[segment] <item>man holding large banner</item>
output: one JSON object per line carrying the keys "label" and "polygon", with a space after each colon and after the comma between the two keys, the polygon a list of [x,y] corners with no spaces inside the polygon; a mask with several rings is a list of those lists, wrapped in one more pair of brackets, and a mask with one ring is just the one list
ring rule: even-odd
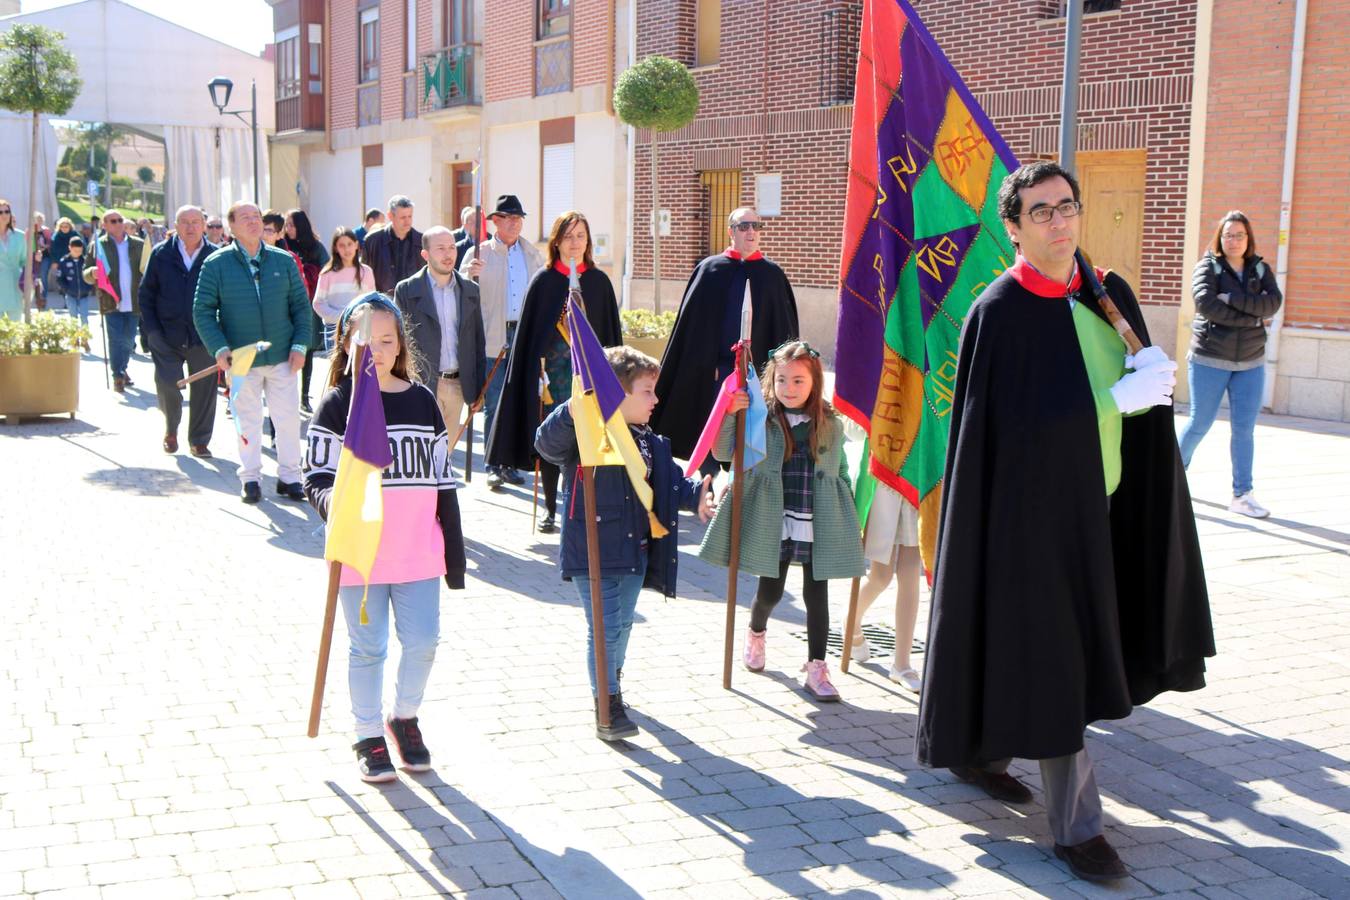
{"label": "man holding large banner", "polygon": [[946,767],[1003,802],[1028,803],[1032,793],[1006,771],[1012,757],[1039,760],[1055,852],[1080,878],[1120,879],[1127,871],[1103,833],[1101,805],[1083,735],[1088,723],[1122,717],[1163,691],[1202,688],[1205,658],[1214,652],[1204,573],[1170,410],[1175,364],[1157,347],[1127,352],[1126,339],[1147,335],[1137,301],[1123,279],[1088,267],[1077,252],[1082,206],[1073,175],[1048,162],[1018,168],[1017,161],[905,0],[871,0],[864,8],[846,211],[835,404],[870,432],[869,472],[918,504],[924,559],[936,571],[915,755],[923,765]]}

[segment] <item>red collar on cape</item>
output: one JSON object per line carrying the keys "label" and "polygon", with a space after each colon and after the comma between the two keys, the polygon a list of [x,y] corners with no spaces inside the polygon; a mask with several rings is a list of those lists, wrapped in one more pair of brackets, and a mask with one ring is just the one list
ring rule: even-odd
{"label": "red collar on cape", "polygon": [[[1081,272],[1076,264],[1072,277],[1067,286],[1047,277],[1032,266],[1022,255],[1018,254],[1015,263],[1007,271],[1020,285],[1038,296],[1053,299],[1061,299],[1081,288],[1082,279]],[[1098,269],[1098,278],[1102,277],[1102,272]]]}
{"label": "red collar on cape", "polygon": [[[554,270],[565,276],[570,276],[571,272],[570,268],[559,259],[553,266]],[[587,271],[587,267],[584,261],[577,264],[577,274],[579,275]]]}
{"label": "red collar on cape", "polygon": [[731,259],[741,261],[754,261],[764,259],[762,254],[758,249],[747,256],[743,256],[737,251],[729,247],[723,255]]}

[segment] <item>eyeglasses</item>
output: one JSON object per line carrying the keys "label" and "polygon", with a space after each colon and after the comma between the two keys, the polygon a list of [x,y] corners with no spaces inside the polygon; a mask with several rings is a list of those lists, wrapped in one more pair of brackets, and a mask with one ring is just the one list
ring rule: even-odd
{"label": "eyeglasses", "polygon": [[0,209],[0,214],[12,214],[11,210],[8,208],[2,208],[4,209]]}
{"label": "eyeglasses", "polygon": [[119,218],[106,218],[106,216],[103,220],[104,224],[121,224],[126,220]]}
{"label": "eyeglasses", "polygon": [[1065,219],[1072,218],[1081,214],[1082,204],[1077,201],[1067,201],[1054,207],[1048,206],[1039,207],[1021,215],[1028,217],[1031,221],[1037,224],[1045,224],[1051,221],[1056,210]]}
{"label": "eyeglasses", "polygon": [[764,229],[765,225],[762,221],[742,221],[732,226],[734,229],[743,233],[752,230],[760,231]]}
{"label": "eyeglasses", "polygon": [[223,224],[209,224],[205,227],[212,230],[219,230],[223,229]]}

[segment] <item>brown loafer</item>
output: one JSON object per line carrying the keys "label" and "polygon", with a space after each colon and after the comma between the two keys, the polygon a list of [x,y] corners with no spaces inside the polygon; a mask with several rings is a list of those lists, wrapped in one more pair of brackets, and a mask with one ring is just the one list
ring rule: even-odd
{"label": "brown loafer", "polygon": [[122,376],[114,376],[113,383],[113,391],[120,393],[124,393],[127,382]]}
{"label": "brown loafer", "polygon": [[199,458],[212,458],[212,454],[206,444],[192,444],[190,450],[192,456]]}
{"label": "brown loafer", "polygon": [[178,441],[176,435],[170,434],[166,434],[162,442],[162,446],[165,452],[171,454],[176,453],[178,449]]}
{"label": "brown loafer", "polygon": [[1079,844],[1070,846],[1056,844],[1054,850],[1055,856],[1065,862],[1074,875],[1082,879],[1097,882],[1115,881],[1127,877],[1129,873],[1127,868],[1104,836],[1099,835]]}
{"label": "brown loafer", "polygon": [[990,797],[1007,803],[1022,804],[1030,802],[1032,798],[1031,791],[1017,779],[1005,773],[996,773],[973,767],[953,767],[949,770],[963,781],[974,784],[986,792]]}

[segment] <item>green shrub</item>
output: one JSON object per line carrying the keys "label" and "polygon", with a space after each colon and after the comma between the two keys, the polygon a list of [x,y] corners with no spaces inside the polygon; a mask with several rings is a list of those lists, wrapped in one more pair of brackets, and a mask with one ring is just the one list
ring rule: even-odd
{"label": "green shrub", "polygon": [[677,315],[671,311],[658,313],[645,309],[629,309],[621,311],[621,319],[624,335],[631,338],[650,339],[665,339],[671,336]]}
{"label": "green shrub", "polygon": [[81,343],[91,337],[90,331],[72,316],[59,316],[50,311],[34,312],[29,323],[0,316],[0,356],[59,354],[75,352]]}

